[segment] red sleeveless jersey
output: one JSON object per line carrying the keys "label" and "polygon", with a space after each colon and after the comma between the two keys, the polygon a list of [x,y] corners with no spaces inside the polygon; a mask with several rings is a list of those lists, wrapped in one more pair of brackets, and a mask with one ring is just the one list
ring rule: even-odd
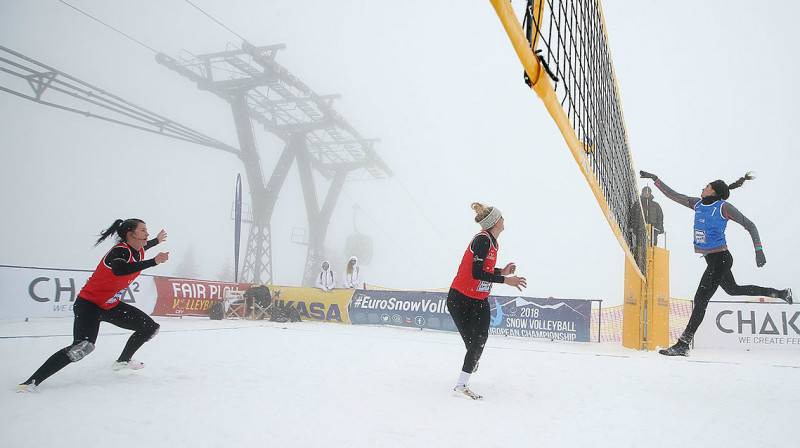
{"label": "red sleeveless jersey", "polygon": [[[456,276],[452,283],[451,288],[455,289],[465,295],[477,299],[486,299],[491,292],[492,283],[472,278],[472,266],[474,255],[472,251],[470,242],[464,254]],[[488,233],[485,231],[475,235],[485,234],[490,238],[491,244],[488,253],[484,261],[483,270],[490,273],[494,273],[497,257],[498,248]]]}
{"label": "red sleeveless jersey", "polygon": [[[112,308],[118,304],[124,290],[139,276],[140,271],[135,273],[123,276],[116,276],[112,271],[111,267],[105,264],[106,253],[84,287],[83,287],[78,296],[94,303],[104,309],[108,309]],[[124,247],[128,249],[130,254],[127,263],[138,261],[133,256],[132,249],[124,243],[120,243],[111,248]],[[139,249],[139,261],[144,260],[144,249]]]}

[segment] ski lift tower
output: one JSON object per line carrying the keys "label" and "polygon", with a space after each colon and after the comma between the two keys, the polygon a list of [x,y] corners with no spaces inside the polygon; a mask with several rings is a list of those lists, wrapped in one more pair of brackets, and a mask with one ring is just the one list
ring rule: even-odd
{"label": "ski lift tower", "polygon": [[[161,53],[156,56],[158,62],[195,82],[199,88],[215,94],[230,104],[240,145],[238,156],[244,164],[252,202],[253,220],[250,229],[242,274],[244,281],[272,284],[271,219],[279,193],[293,163],[297,164],[309,224],[309,242],[303,281],[303,286],[312,286],[316,269],[324,258],[324,243],[330,219],[344,183],[352,172],[363,169],[374,179],[390,177],[393,173],[373,149],[377,139],[365,139],[342,117],[333,109],[332,104],[338,95],[318,95],[299,79],[275,61],[276,53],[286,47],[282,44],[256,47],[244,41],[241,48],[230,48],[223,52],[185,57],[175,60]],[[284,141],[285,146],[267,182],[262,170],[254,132],[253,121]],[[315,180],[315,172],[331,183],[320,207]]]}

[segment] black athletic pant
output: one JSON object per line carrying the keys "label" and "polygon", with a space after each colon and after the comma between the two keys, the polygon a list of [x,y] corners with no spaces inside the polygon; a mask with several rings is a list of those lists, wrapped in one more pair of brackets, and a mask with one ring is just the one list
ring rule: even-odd
{"label": "black athletic pant", "polygon": [[115,307],[106,310],[85,299],[78,297],[73,306],[73,311],[75,316],[73,328],[73,343],[52,355],[25,383],[29,384],[35,380],[37,385],[72,362],[68,354],[72,348],[86,341],[94,345],[97,339],[101,320],[119,327],[133,331],[117,361],[129,361],[134,353],[147,341],[155,336],[160,326],[149,316],[138,308],[120,301]]}
{"label": "black athletic pant", "polygon": [[462,371],[469,373],[474,371],[481,356],[487,340],[491,317],[489,304],[487,299],[480,300],[469,297],[452,288],[448,292],[447,303],[448,309],[463,340],[467,350],[464,360]]}
{"label": "black athletic pant", "polygon": [[737,285],[731,270],[733,260],[732,256],[728,250],[720,252],[706,254],[705,259],[708,265],[703,274],[694,299],[694,308],[684,334],[691,339],[698,328],[704,317],[708,303],[718,287],[722,287],[725,292],[732,296],[755,296],[778,297],[780,292],[776,289],[752,285]]}

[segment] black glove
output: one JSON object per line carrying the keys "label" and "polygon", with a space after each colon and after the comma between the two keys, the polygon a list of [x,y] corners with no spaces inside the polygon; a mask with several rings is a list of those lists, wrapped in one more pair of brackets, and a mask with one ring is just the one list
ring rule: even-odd
{"label": "black glove", "polygon": [[757,249],[756,252],[756,261],[757,267],[761,267],[765,265],[766,263],[766,259],[762,249]]}
{"label": "black glove", "polygon": [[654,174],[646,172],[647,171],[640,171],[640,177],[643,178],[648,178],[653,180],[657,180],[658,178],[658,176]]}

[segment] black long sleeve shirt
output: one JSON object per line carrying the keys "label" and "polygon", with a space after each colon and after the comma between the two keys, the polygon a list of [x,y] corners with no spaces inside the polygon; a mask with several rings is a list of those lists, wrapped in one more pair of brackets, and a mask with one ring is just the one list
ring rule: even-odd
{"label": "black long sleeve shirt", "polygon": [[[125,243],[124,246],[118,246],[111,249],[104,259],[104,264],[111,268],[114,275],[119,276],[129,275],[157,265],[154,259],[143,260],[139,260],[139,251],[135,250]],[[158,244],[158,240],[154,238],[148,241],[142,249],[146,250]],[[127,261],[132,257],[136,261],[132,262]]]}
{"label": "black long sleeve shirt", "polygon": [[472,266],[472,277],[477,280],[486,281],[494,283],[504,283],[505,277],[500,274],[500,269],[495,268],[493,273],[488,272],[483,269],[484,261],[487,256],[492,245],[497,246],[497,241],[494,236],[487,232],[479,234],[473,239],[470,246],[474,256]]}

